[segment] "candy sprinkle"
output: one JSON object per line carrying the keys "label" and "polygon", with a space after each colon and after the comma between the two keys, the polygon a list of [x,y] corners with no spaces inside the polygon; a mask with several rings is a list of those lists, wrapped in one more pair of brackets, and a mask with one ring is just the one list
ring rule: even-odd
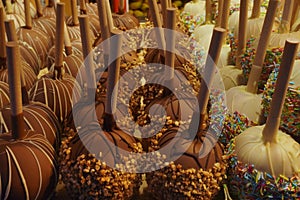
{"label": "candy sprinkle", "polygon": [[[290,83],[287,93],[281,117],[280,129],[288,134],[290,134],[299,144],[300,140],[300,87],[296,87]],[[265,90],[263,92],[263,99],[262,101],[263,111],[266,117],[268,116],[270,109],[270,101],[271,103],[273,92],[274,94],[275,85],[277,78],[279,70],[278,66],[277,68],[273,69],[275,70],[270,74],[270,76],[265,86]]]}
{"label": "candy sprinkle", "polygon": [[[272,199],[290,199],[295,200],[300,198],[300,177],[296,174],[292,177],[286,177],[281,175],[277,177],[274,177],[270,174],[256,170],[254,165],[245,164],[237,160],[237,158],[232,147],[228,149],[229,161],[229,167],[228,176],[229,184],[228,184],[230,195],[235,199],[265,199],[263,200]],[[234,147],[234,139],[229,146]]]}

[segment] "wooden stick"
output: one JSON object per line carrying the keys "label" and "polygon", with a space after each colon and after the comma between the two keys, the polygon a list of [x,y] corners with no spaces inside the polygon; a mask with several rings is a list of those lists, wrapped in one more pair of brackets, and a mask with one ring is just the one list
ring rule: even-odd
{"label": "wooden stick", "polygon": [[218,17],[216,22],[215,27],[220,27],[221,25],[222,16],[223,8],[223,0],[218,0]]}
{"label": "wooden stick", "polygon": [[163,19],[162,23],[162,27],[166,27],[167,26],[166,22],[167,24],[167,13],[166,15],[168,6],[168,0],[160,0],[162,15],[162,19]]}
{"label": "wooden stick", "polygon": [[[160,18],[159,13],[157,2],[156,0],[150,0],[148,1],[149,5],[149,11],[150,11],[153,18],[154,27],[157,27],[156,32],[157,44],[158,42],[159,49],[164,50],[165,48],[165,43],[163,30],[161,29],[162,27],[162,23]],[[163,54],[164,56],[164,53]]]}
{"label": "wooden stick", "polygon": [[241,61],[242,57],[241,56],[245,53],[247,40],[246,34],[248,19],[248,6],[249,0],[240,0],[240,9],[239,22],[238,39],[238,43],[236,57],[236,67],[240,69],[241,69]]}
{"label": "wooden stick", "polygon": [[6,10],[7,14],[12,14],[13,12],[11,0],[6,0]]}
{"label": "wooden stick", "polygon": [[77,0],[71,0],[71,9],[73,24],[75,26],[79,25],[78,15],[77,6]]}
{"label": "wooden stick", "polygon": [[14,20],[10,19],[10,20],[5,21],[5,29],[8,40],[9,41],[17,41],[18,39],[15,28]]}
{"label": "wooden stick", "polygon": [[296,56],[299,43],[294,41],[287,40],[285,44],[284,51],[280,68],[279,67],[279,72],[275,87],[275,89],[274,93],[272,97],[271,106],[270,112],[265,126],[263,130],[263,138],[265,142],[276,142],[277,138],[277,133],[279,129],[280,122],[282,110],[289,82],[289,79],[292,72],[292,70]]}
{"label": "wooden stick", "polygon": [[[28,92],[26,88],[26,83],[24,73],[23,66],[21,63],[20,67],[21,81],[21,87],[22,101],[23,105],[28,105],[29,103],[29,99]],[[15,28],[14,21],[12,20],[10,20],[5,22],[5,26],[7,35],[8,41],[15,42],[17,42],[18,41]]]}
{"label": "wooden stick", "polygon": [[300,1],[294,0],[292,13],[291,22],[291,28],[295,22],[298,16],[299,17],[300,17],[299,14]]}
{"label": "wooden stick", "polygon": [[281,1],[277,9],[276,16],[276,18],[279,18],[277,19],[281,18],[281,14],[282,14],[284,8],[285,0],[281,0]]}
{"label": "wooden stick", "polygon": [[206,0],[205,8],[206,8],[205,23],[208,24],[212,24],[212,9],[211,0]]}
{"label": "wooden stick", "polygon": [[72,44],[71,42],[69,33],[68,28],[65,21],[64,22],[64,46],[66,47],[64,47],[66,55],[68,56],[72,54],[73,53]]}
{"label": "wooden stick", "polygon": [[81,37],[82,43],[83,55],[85,59],[88,56],[92,50],[92,40],[91,36],[89,20],[89,16],[87,15],[80,15],[79,17]]}
{"label": "wooden stick", "polygon": [[118,13],[121,14],[125,13],[125,7],[124,0],[120,0],[119,2]]}
{"label": "wooden stick", "polygon": [[103,38],[102,40],[104,41],[110,37],[110,33],[109,32],[107,16],[106,11],[106,4],[104,0],[97,0],[97,4],[99,17],[101,32],[101,37]]}
{"label": "wooden stick", "polygon": [[[57,3],[59,0],[51,0],[51,4],[52,6],[50,6],[54,8],[54,11],[56,12],[56,9],[57,9]],[[54,3],[52,4],[52,3]],[[50,2],[49,2],[50,3]],[[50,5],[50,4],[49,4]]]}
{"label": "wooden stick", "polygon": [[[8,19],[7,18],[5,10],[5,8],[3,13],[4,17],[4,20]],[[3,2],[1,0],[0,3],[0,7],[4,8]]]}
{"label": "wooden stick", "polygon": [[209,92],[216,69],[216,64],[218,61],[220,54],[222,45],[226,34],[226,30],[222,28],[218,27],[214,28],[213,34],[208,53],[208,56],[206,60],[203,78],[202,79],[202,83],[197,97],[199,102],[199,108],[200,114],[206,114],[206,108],[208,103],[209,97]]}
{"label": "wooden stick", "polygon": [[42,17],[43,15],[43,9],[41,3],[41,1],[39,0],[35,0],[36,9],[37,15],[37,17]]}
{"label": "wooden stick", "polygon": [[265,58],[266,52],[267,47],[269,43],[270,37],[272,31],[272,27],[275,20],[276,12],[278,6],[280,2],[280,0],[270,0],[269,3],[268,8],[263,25],[262,31],[259,40],[255,56],[247,84],[247,91],[251,93],[256,94],[257,93],[258,83],[262,70],[263,63]]}
{"label": "wooden stick", "polygon": [[110,48],[110,58],[110,62],[108,63],[111,63],[108,69],[108,75],[107,94],[107,98],[105,108],[104,126],[104,130],[109,131],[111,131],[114,125],[113,115],[113,111],[116,109],[117,95],[118,87],[117,82],[119,78],[120,68],[120,64],[121,60],[120,59],[122,40],[122,31],[118,30],[119,29],[115,29],[111,31],[111,34],[114,35],[114,39],[111,40],[111,46],[115,48]]}
{"label": "wooden stick", "polygon": [[[207,121],[207,106],[209,99],[209,92],[216,69],[216,64],[219,58],[223,42],[225,38],[226,34],[226,30],[222,28],[218,27],[215,27],[213,32],[212,39],[210,45],[208,54],[205,65],[204,72],[203,76],[202,77],[200,89],[197,96],[198,101],[199,105],[199,112],[194,112],[190,126],[190,129],[195,129],[193,128],[198,127],[198,136],[202,137],[203,131],[200,130],[204,130],[207,126],[206,119]],[[200,120],[199,118],[200,115]]]}
{"label": "wooden stick", "polygon": [[110,48],[110,56],[111,54],[110,61],[111,65],[109,66],[108,73],[109,73],[108,78],[107,98],[106,111],[106,113],[112,114],[115,105],[116,104],[111,102],[113,99],[116,100],[113,95],[113,91],[117,85],[116,84],[119,78],[120,64],[120,57],[122,41],[122,36],[121,32],[118,29],[112,30],[111,34],[113,34],[114,39],[111,40],[111,46],[115,48]]}
{"label": "wooden stick", "polygon": [[5,61],[6,61],[6,50],[5,43],[6,45],[5,37],[6,39],[5,35],[4,16],[5,11],[3,7],[0,7],[0,60]]}
{"label": "wooden stick", "polygon": [[285,0],[284,9],[282,15],[282,17],[279,28],[279,33],[288,33],[290,32],[290,28],[291,24],[290,26],[292,15],[292,7],[294,4],[294,0]]}
{"label": "wooden stick", "polygon": [[221,24],[221,28],[226,29],[224,30],[228,30],[228,22],[230,11],[230,0],[224,0],[223,3],[222,10],[223,8],[222,15]]}
{"label": "wooden stick", "polygon": [[165,62],[166,65],[171,68],[171,69],[168,74],[170,74],[170,79],[171,81],[174,77],[174,73],[175,55],[174,53],[175,49],[175,35],[176,17],[176,8],[168,8],[166,11],[166,20],[167,18],[166,24],[166,28],[171,30],[166,38],[166,49],[167,47]]}
{"label": "wooden stick", "polygon": [[250,19],[252,19],[259,18],[260,16],[260,11],[261,1],[263,0],[253,0],[253,4],[252,13]]}
{"label": "wooden stick", "polygon": [[83,52],[84,59],[85,57],[84,63],[86,75],[87,81],[86,79],[87,85],[87,89],[88,97],[92,97],[91,100],[95,100],[92,98],[95,94],[96,82],[94,65],[93,60],[92,46],[92,42],[90,28],[89,20],[88,15],[80,15],[79,17],[80,27],[81,36]]}
{"label": "wooden stick", "polygon": [[101,36],[103,41],[107,41],[104,44],[103,49],[104,47],[104,65],[107,66],[108,66],[109,49],[109,45],[107,40],[110,36],[109,28],[108,23],[106,9],[106,4],[104,0],[97,0],[98,13],[99,17],[101,32]]}
{"label": "wooden stick", "polygon": [[6,46],[8,58],[8,69],[10,97],[11,107],[12,115],[11,113],[12,131],[12,135],[14,139],[23,139],[26,135],[25,131],[24,130],[24,123],[22,106],[21,91],[21,83],[20,76],[21,78],[20,72],[21,64],[20,51],[17,42],[7,42]]}
{"label": "wooden stick", "polygon": [[65,3],[65,16],[67,17],[72,16],[72,9],[71,0],[58,0],[54,2],[60,2]]}
{"label": "wooden stick", "polygon": [[154,27],[162,27],[162,23],[160,18],[158,5],[156,1],[154,0],[149,0],[149,12],[150,10],[152,17],[153,15],[153,21]]}
{"label": "wooden stick", "polygon": [[168,8],[170,8],[174,7],[172,1],[173,0],[168,0]]}
{"label": "wooden stick", "polygon": [[32,28],[32,20],[30,12],[30,4],[29,0],[24,0],[25,16],[25,28],[30,29]]}
{"label": "wooden stick", "polygon": [[54,5],[54,1],[52,0],[48,0],[48,4],[47,7],[53,7]]}
{"label": "wooden stick", "polygon": [[[64,45],[65,52],[67,56],[71,55],[73,52],[72,44],[70,38],[70,36],[67,25],[64,19]],[[56,0],[51,0],[51,1],[53,4],[54,9],[57,13],[57,4]],[[49,2],[50,4],[50,1]]]}
{"label": "wooden stick", "polygon": [[80,14],[87,14],[87,11],[86,4],[85,0],[80,0]]}
{"label": "wooden stick", "polygon": [[[67,56],[71,55],[73,52],[72,44],[70,38],[70,36],[67,25],[64,19],[64,35],[63,33],[64,39],[64,46],[65,52]],[[57,4],[56,0],[51,0],[50,2],[49,0],[49,4],[51,1],[51,5],[55,8],[54,9],[57,13]]]}
{"label": "wooden stick", "polygon": [[113,28],[114,30],[114,26],[112,14],[110,5],[109,0],[105,0],[106,4],[106,11],[108,23],[109,31],[109,34]]}
{"label": "wooden stick", "polygon": [[114,12],[117,11],[118,0],[109,0],[110,6],[113,10]]}
{"label": "wooden stick", "polygon": [[56,5],[57,5],[56,14],[56,32],[55,39],[56,37],[55,44],[55,68],[54,73],[58,72],[57,73],[57,78],[61,78],[62,74],[63,60],[63,56],[64,38],[64,27],[65,11],[64,13],[65,4],[63,3],[58,2]]}

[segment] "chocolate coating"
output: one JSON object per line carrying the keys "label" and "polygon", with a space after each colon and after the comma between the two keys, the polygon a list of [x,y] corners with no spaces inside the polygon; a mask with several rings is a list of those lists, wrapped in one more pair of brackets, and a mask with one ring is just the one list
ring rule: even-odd
{"label": "chocolate coating", "polygon": [[80,40],[81,38],[80,30],[79,26],[67,26],[67,28],[70,38],[71,42],[73,40]]}
{"label": "chocolate coating", "polygon": [[2,108],[10,103],[9,87],[9,85],[8,84],[2,81],[0,81],[0,109],[2,109]]}
{"label": "chocolate coating", "polygon": [[[148,63],[159,63],[163,64],[165,63],[165,59],[163,55],[161,55],[159,49],[149,49],[146,55],[145,56],[145,62]],[[180,66],[187,63],[188,61],[181,56],[180,55],[176,55],[175,58],[175,66]]]}
{"label": "chocolate coating", "polygon": [[43,8],[43,15],[46,17],[54,18],[55,20],[56,16],[55,10],[54,6],[54,3],[49,3],[53,0],[50,0],[48,5],[47,6]]}
{"label": "chocolate coating", "polygon": [[[12,13],[18,14],[24,17],[25,17],[25,11],[24,13],[25,7],[23,1],[18,0],[14,0],[11,5]],[[33,4],[31,2],[30,4],[30,13],[31,17],[34,17],[36,13],[36,10]]]}
{"label": "chocolate coating", "polygon": [[[135,91],[133,96],[131,99],[131,106],[130,108],[132,112],[134,119],[137,120],[141,114],[141,109],[148,116],[150,110],[153,105],[157,104],[162,106],[165,110],[161,110],[158,106],[157,109],[152,110],[152,116],[154,115],[163,116],[165,111],[167,116],[171,119],[176,121],[177,120],[185,120],[195,111],[196,99],[193,95],[189,89],[180,89],[184,92],[179,92],[177,97],[167,88],[160,85],[155,84],[149,85],[146,84],[147,88],[144,92],[142,87]],[[200,86],[200,76],[194,76],[198,74],[191,73],[183,67],[182,69],[185,74],[189,77],[182,80],[179,76],[174,79],[174,82],[180,82],[181,86],[185,87],[187,85],[191,84],[196,91]],[[140,104],[140,100],[143,95],[144,100],[145,108],[142,109]],[[182,114],[180,110],[184,111]]]}
{"label": "chocolate coating", "polygon": [[19,40],[20,40],[27,43],[31,46],[33,47],[33,48],[38,54],[40,58],[42,63],[42,67],[44,67],[46,63],[46,60],[47,54],[52,45],[52,43],[51,38],[47,37],[47,35],[39,29],[37,28],[33,28],[29,29],[21,27],[22,28],[17,29],[17,33]]}
{"label": "chocolate coating", "polygon": [[[102,123],[102,117],[104,113],[105,109],[105,96],[98,98],[95,102],[90,100],[86,97],[79,101],[73,106],[72,111],[72,112],[69,117],[69,127],[73,128],[75,130],[80,127],[84,127],[89,124],[89,123],[94,122]],[[95,116],[93,112],[95,112]],[[75,125],[74,123],[75,120]]]}
{"label": "chocolate coating", "polygon": [[[78,126],[84,126],[92,122],[96,121],[101,124],[103,123],[103,115],[105,110],[106,98],[106,90],[107,86],[108,72],[106,71],[101,74],[101,77],[98,81],[97,87],[95,91],[90,92],[95,92],[95,96],[93,100],[92,97],[85,96],[80,99],[72,108],[72,112],[69,118],[69,124],[73,129]],[[136,83],[135,77],[132,73],[128,73],[125,82],[121,82],[119,86],[119,90],[123,90],[123,94],[128,94],[124,90],[132,90],[132,88]],[[123,101],[118,101],[117,108],[116,112],[120,112],[121,116],[125,115],[124,111],[129,107],[125,105]],[[120,69],[120,74],[123,74],[127,72],[125,68]],[[119,98],[123,99],[123,95],[119,93]],[[96,77],[100,76],[96,71]],[[76,124],[72,123],[74,119]],[[92,114],[96,111],[96,115]]]}
{"label": "chocolate coating", "polygon": [[12,13],[11,14],[7,14],[7,19],[9,20],[13,20],[15,25],[16,29],[20,27],[25,26],[25,20],[24,16],[20,15],[21,14]]}
{"label": "chocolate coating", "polygon": [[[168,95],[163,98],[156,101],[152,101],[146,108],[146,113],[149,113],[150,108],[155,104],[158,104],[165,108],[166,116],[167,116],[171,117],[169,118],[175,121],[186,120],[190,116],[186,116],[188,115],[192,116],[192,115],[195,110],[195,105],[197,105],[195,101],[193,101],[197,99],[191,99],[183,93],[181,97],[179,97],[179,99],[173,94]],[[157,109],[151,114],[154,115],[163,115],[162,110],[158,109]],[[181,114],[181,110],[185,112]]]}
{"label": "chocolate coating", "polygon": [[[120,14],[112,13],[113,20],[114,26],[122,30],[127,30],[135,28],[139,26],[139,20],[135,17],[129,13],[125,13],[121,15]],[[97,4],[93,3],[87,3],[86,6],[87,9],[87,13],[96,15],[97,17],[98,15],[99,17],[98,12]]]}
{"label": "chocolate coating", "polygon": [[[89,20],[89,22],[90,30],[92,34],[91,35],[93,41],[94,37],[98,36],[100,34],[101,30],[99,21],[99,17],[93,14],[88,14]],[[73,20],[72,16],[68,16],[70,17],[67,17],[66,22],[71,28],[73,24]]]}
{"label": "chocolate coating", "polygon": [[[96,123],[91,123],[79,130],[75,136],[70,142],[70,146],[72,150],[70,156],[71,160],[76,160],[78,156],[83,154],[87,155],[92,152],[88,151],[85,146],[93,146],[97,149],[92,153],[98,152],[102,152],[102,158],[107,164],[114,165],[118,159],[119,154],[117,148],[118,147],[129,152],[133,151],[133,146],[136,141],[133,137],[116,128],[109,132],[100,130],[99,125],[96,121]],[[116,146],[115,147],[109,144],[109,141]],[[84,141],[84,144],[81,142]]]}
{"label": "chocolate coating", "polygon": [[[223,147],[218,142],[214,135],[209,133],[204,133],[200,136],[201,133],[194,138],[190,138],[188,129],[183,131],[182,135],[177,135],[178,128],[176,124],[168,127],[160,136],[156,138],[158,143],[158,148],[167,147],[167,152],[164,157],[174,161],[175,162],[168,163],[166,167],[152,172],[147,176],[148,190],[152,195],[154,199],[174,199],[178,200],[185,199],[213,199],[221,188],[220,186],[226,176],[227,163],[226,160],[227,158],[223,156]],[[176,142],[171,145],[170,142],[176,138]],[[217,196],[216,199],[220,199]]]}
{"label": "chocolate coating", "polygon": [[32,68],[36,75],[38,75],[40,70],[42,67],[41,59],[40,58],[36,51],[34,50],[32,46],[28,45],[28,43],[24,42],[19,40],[18,42],[19,46],[21,59],[25,61]]}
{"label": "chocolate coating", "polygon": [[51,39],[52,43],[52,45],[54,45],[55,33],[55,18],[45,17],[40,17],[33,20],[33,26],[38,28],[42,31],[46,33],[49,38]]}
{"label": "chocolate coating", "polygon": [[[70,55],[77,56],[80,58],[84,57],[83,56],[82,52],[82,48],[81,41],[79,40],[73,40],[72,43],[72,48],[71,46],[72,54]],[[49,50],[47,57],[47,61],[46,68],[47,66],[49,70],[54,63],[55,61],[55,46],[52,46]],[[66,50],[64,47],[63,52],[64,58],[67,57]]]}
{"label": "chocolate coating", "polygon": [[[141,176],[138,174],[133,174],[117,170],[111,167],[116,159],[119,159],[117,149],[112,145],[108,145],[108,141],[126,150],[132,151],[133,146],[130,145],[134,142],[133,138],[117,130],[113,130],[112,132],[103,132],[99,130],[98,122],[87,125],[86,127],[79,130],[81,138],[76,134],[72,137],[70,137],[62,143],[62,150],[60,155],[63,157],[60,167],[60,171],[62,175],[62,179],[66,187],[67,191],[72,198],[87,199],[91,198],[96,199],[131,199],[134,194],[138,193],[138,189],[141,184]],[[88,145],[94,145],[101,152],[94,154],[90,154],[82,144],[82,140],[88,143]]]}
{"label": "chocolate coating", "polygon": [[98,16],[97,16],[93,14],[91,14],[87,15],[89,16],[90,28],[94,36],[97,37],[101,32],[101,30]]}
{"label": "chocolate coating", "polygon": [[0,135],[0,199],[48,199],[53,193],[58,181],[57,164],[55,156],[55,150],[47,140],[41,135],[33,131],[28,131],[26,139],[18,140],[13,140],[11,134],[6,134]]}
{"label": "chocolate coating", "polygon": [[[177,156],[181,156],[173,163],[181,165],[183,169],[188,169],[192,168],[197,170],[202,169],[207,171],[213,167],[216,162],[222,162],[223,151],[223,147],[218,141],[215,135],[207,132],[203,132],[201,137],[197,135],[191,144],[188,148],[183,155],[180,155],[183,150],[179,148],[186,145],[184,144],[190,142],[190,138],[186,139],[184,137],[177,142],[170,150],[170,156]],[[177,128],[170,128],[159,140],[159,146],[163,147],[169,143],[175,136],[178,130]]]}
{"label": "chocolate coating", "polygon": [[112,14],[114,26],[122,30],[127,30],[135,28],[139,26],[139,22],[137,18],[132,15],[128,13],[125,13],[121,15],[114,13]]}
{"label": "chocolate coating", "polygon": [[53,73],[49,73],[44,76],[36,82],[29,92],[29,97],[31,101],[37,101],[45,104],[52,110],[53,110],[60,122],[63,122],[68,116],[71,111],[73,102],[73,98],[79,98],[80,94],[80,87],[76,81],[73,77],[67,74],[63,75],[62,79],[53,79]]}
{"label": "chocolate coating", "polygon": [[[65,54],[63,59],[64,61],[64,68],[65,72],[75,78],[78,83],[81,87],[83,87],[85,82],[87,81],[87,79],[83,65],[84,65],[84,61],[81,54],[71,54],[67,56]],[[52,67],[51,66],[50,71],[53,71],[55,66],[53,64]]]}
{"label": "chocolate coating", "polygon": [[[27,92],[34,84],[37,78],[35,72],[33,70],[26,62],[22,61],[21,63],[23,72],[24,74],[25,81],[26,87]],[[8,83],[8,72],[7,68],[3,68],[1,69],[0,70],[0,81],[2,81]]]}
{"label": "chocolate coating", "polygon": [[[59,136],[61,132],[61,127],[55,114],[50,108],[41,103],[37,102],[31,102],[31,104],[23,106],[23,115],[25,122],[25,130],[33,130],[42,135],[48,140],[53,147],[57,150],[59,146]],[[11,109],[8,105],[0,111],[0,133],[4,133],[8,132],[12,130],[11,117]]]}
{"label": "chocolate coating", "polygon": [[283,132],[278,130],[275,141],[274,142],[264,141],[262,133],[264,131],[265,125],[260,126],[254,126],[247,129],[235,138],[235,152],[239,161],[243,163],[252,164],[254,165],[256,169],[262,172],[266,172],[274,176],[278,177],[281,175],[288,177],[292,177],[293,175],[298,173],[300,168],[300,145],[293,139],[288,135]]}

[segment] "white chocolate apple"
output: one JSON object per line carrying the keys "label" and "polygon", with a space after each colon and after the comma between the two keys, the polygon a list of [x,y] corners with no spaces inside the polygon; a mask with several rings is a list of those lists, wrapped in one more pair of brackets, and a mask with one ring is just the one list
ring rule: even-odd
{"label": "white chocolate apple", "polygon": [[235,150],[238,156],[238,160],[244,163],[249,163],[254,164],[255,168],[261,171],[267,172],[273,175],[284,175],[290,177],[294,175],[300,168],[300,145],[288,135],[282,131],[278,130],[276,138],[274,142],[266,142],[264,141],[262,133],[266,125],[256,126],[247,129],[236,138],[236,143]]}

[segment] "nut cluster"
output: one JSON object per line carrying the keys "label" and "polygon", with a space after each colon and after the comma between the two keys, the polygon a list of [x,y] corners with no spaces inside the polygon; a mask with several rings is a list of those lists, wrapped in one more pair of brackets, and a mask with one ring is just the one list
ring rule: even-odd
{"label": "nut cluster", "polygon": [[[223,164],[219,163],[215,163],[214,167],[206,172],[202,169],[197,170],[193,168],[189,169],[182,169],[182,166],[171,163],[166,167],[160,170],[149,173],[147,177],[148,177],[149,192],[156,195],[154,195],[156,199],[211,199],[220,189],[220,185],[226,178],[226,171],[227,165],[224,161]],[[224,160],[228,159],[224,155]]]}
{"label": "nut cluster", "polygon": [[[98,199],[128,199],[133,195],[137,194],[139,188],[142,182],[141,175],[118,170],[110,168],[106,163],[96,158],[95,155],[89,154],[88,155],[82,154],[78,156],[76,160],[71,160],[70,156],[72,149],[69,145],[72,135],[65,140],[61,142],[60,157],[61,157],[59,170],[64,184],[71,198],[82,199],[91,199],[89,198]],[[141,145],[136,145],[135,149],[139,151]]]}

